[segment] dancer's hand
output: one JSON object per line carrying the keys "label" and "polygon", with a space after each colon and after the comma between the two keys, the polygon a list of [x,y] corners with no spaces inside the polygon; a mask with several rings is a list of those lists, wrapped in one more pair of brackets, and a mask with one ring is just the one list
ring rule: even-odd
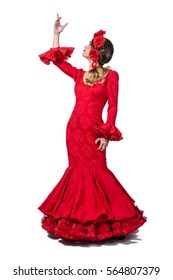
{"label": "dancer's hand", "polygon": [[108,144],[108,140],[104,138],[100,137],[101,138],[97,138],[95,142],[96,145],[99,141],[100,143],[98,149],[99,151],[103,151],[107,148]]}
{"label": "dancer's hand", "polygon": [[68,24],[69,23],[65,23],[64,25],[61,25],[60,21],[62,17],[59,17],[59,15],[57,12],[57,18],[54,25],[54,34],[60,34]]}

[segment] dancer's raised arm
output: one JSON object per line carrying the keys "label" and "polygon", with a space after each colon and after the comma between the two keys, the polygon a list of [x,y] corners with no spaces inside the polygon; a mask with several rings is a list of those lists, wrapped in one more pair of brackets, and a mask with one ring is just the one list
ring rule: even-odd
{"label": "dancer's raised arm", "polygon": [[61,70],[66,74],[72,78],[76,81],[76,80],[78,76],[81,72],[81,70],[80,70],[75,67],[74,67],[69,63],[66,60],[71,57],[72,52],[73,54],[74,48],[72,47],[60,47],[60,34],[68,24],[68,23],[63,24],[65,25],[61,25],[61,16],[60,18],[58,13],[57,16],[56,20],[54,24],[54,31],[52,48],[50,49],[46,52],[39,55],[40,58],[42,62],[48,65],[52,62]]}
{"label": "dancer's raised arm", "polygon": [[63,26],[60,21],[61,20],[61,16],[60,18],[58,12],[57,14],[57,19],[55,20],[54,27],[54,32],[53,41],[52,48],[55,48],[60,46],[60,34],[68,24],[69,23],[65,23]]}

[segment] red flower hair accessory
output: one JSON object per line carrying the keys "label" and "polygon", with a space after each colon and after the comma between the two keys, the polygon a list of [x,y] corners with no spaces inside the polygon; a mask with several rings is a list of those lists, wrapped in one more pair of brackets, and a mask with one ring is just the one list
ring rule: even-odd
{"label": "red flower hair accessory", "polygon": [[105,42],[104,34],[106,33],[105,31],[101,30],[99,31],[94,34],[93,43],[94,48],[99,48],[103,46],[104,46]]}
{"label": "red flower hair accessory", "polygon": [[95,33],[94,32],[94,37],[92,41],[93,47],[90,51],[89,55],[91,60],[93,61],[92,66],[92,68],[96,68],[97,67],[97,63],[99,59],[100,53],[100,51],[96,49],[102,47],[103,47],[105,43],[105,40],[104,35],[106,32],[102,30],[99,31]]}

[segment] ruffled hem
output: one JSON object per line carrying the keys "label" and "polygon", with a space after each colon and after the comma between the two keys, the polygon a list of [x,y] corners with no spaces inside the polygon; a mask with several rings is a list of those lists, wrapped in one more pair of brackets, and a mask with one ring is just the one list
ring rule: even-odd
{"label": "ruffled hem", "polygon": [[102,137],[110,141],[119,141],[123,139],[122,133],[120,131],[116,126],[108,124],[104,124],[104,123],[101,125],[96,124],[94,129],[95,131],[96,136],[98,137]]}
{"label": "ruffled hem", "polygon": [[42,228],[57,237],[74,240],[89,240],[94,241],[106,239],[115,236],[122,236],[134,231],[142,225],[147,220],[143,215],[143,211],[136,206],[134,201],[125,190],[114,175],[109,169],[95,168],[68,167],[61,179],[42,204],[38,209],[45,215],[42,219]]}
{"label": "ruffled hem", "polygon": [[57,48],[52,48],[46,52],[39,55],[40,60],[44,63],[48,65],[49,65],[51,61],[54,62],[58,61],[60,62],[66,60],[71,57],[72,52],[73,54],[74,48],[72,47],[55,47]]}
{"label": "ruffled hem", "polygon": [[136,230],[146,222],[146,218],[143,217],[143,213],[141,210],[139,214],[129,219],[121,221],[108,221],[101,224],[94,222],[90,222],[82,224],[76,220],[70,220],[63,218],[55,219],[49,216],[43,217],[42,222],[42,228],[48,232],[59,238],[63,238],[73,240],[82,240],[99,241],[110,238],[115,237],[126,235]]}

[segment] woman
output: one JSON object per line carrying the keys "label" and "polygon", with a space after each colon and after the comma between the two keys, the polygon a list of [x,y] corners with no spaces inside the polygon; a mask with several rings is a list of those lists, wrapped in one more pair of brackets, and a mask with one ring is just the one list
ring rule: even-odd
{"label": "woman", "polygon": [[[42,219],[42,227],[50,233],[57,237],[74,240],[87,240],[96,241],[114,237],[120,238],[137,229],[145,223],[146,219],[143,215],[143,211],[139,210],[137,206],[134,205],[134,201],[125,190],[112,172],[108,169],[106,159],[106,150],[109,141],[118,141],[122,139],[122,134],[115,126],[115,121],[117,113],[118,93],[118,73],[103,65],[111,60],[114,50],[112,43],[104,36],[106,32],[101,30],[95,34],[92,40],[84,47],[83,56],[89,61],[89,70],[78,69],[74,67],[66,61],[72,54],[74,48],[60,47],[59,44],[60,34],[68,24],[60,24],[61,19],[58,14],[54,26],[54,35],[52,48],[39,56],[42,62],[49,65],[51,61],[62,71],[75,80],[75,87],[76,103],[68,123],[66,133],[66,142],[68,154],[69,165],[61,179],[39,208],[44,215]],[[103,108],[108,100],[107,121],[103,124],[102,115]]]}

